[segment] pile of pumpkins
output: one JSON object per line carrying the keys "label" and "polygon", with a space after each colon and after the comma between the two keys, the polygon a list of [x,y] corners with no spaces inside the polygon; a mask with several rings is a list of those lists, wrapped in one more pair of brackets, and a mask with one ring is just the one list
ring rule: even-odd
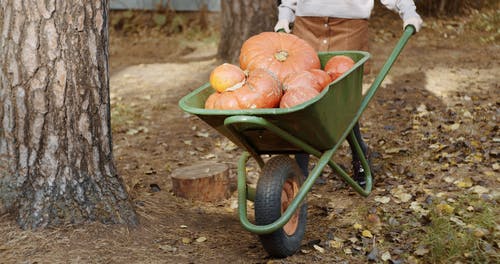
{"label": "pile of pumpkins", "polygon": [[324,70],[321,69],[320,61],[315,49],[302,39],[294,35],[280,32],[263,32],[248,39],[242,46],[239,59],[240,67],[227,63],[218,66],[211,72],[209,81],[215,92],[208,97],[205,103],[205,109],[231,110],[265,108],[289,108],[305,102],[319,95],[324,88],[351,68],[355,63],[351,58],[343,55],[333,56],[325,65]]}

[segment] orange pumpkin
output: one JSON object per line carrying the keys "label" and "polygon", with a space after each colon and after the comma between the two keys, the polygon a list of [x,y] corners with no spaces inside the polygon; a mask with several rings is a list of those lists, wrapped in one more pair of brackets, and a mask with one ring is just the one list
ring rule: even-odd
{"label": "orange pumpkin", "polygon": [[313,70],[309,70],[315,77],[318,82],[320,87],[321,87],[319,91],[320,92],[329,84],[333,81],[332,80],[330,76],[327,72],[320,69],[311,69]]}
{"label": "orange pumpkin", "polygon": [[217,92],[208,97],[205,103],[205,108],[210,109],[228,110],[262,108],[273,108],[278,106],[282,95],[282,89],[276,77],[268,71],[263,69],[257,69],[251,72],[250,72],[245,83],[240,88],[233,90],[227,90],[221,93]]}
{"label": "orange pumpkin", "polygon": [[350,57],[343,55],[336,55],[338,56],[334,56],[328,60],[325,66],[325,70],[330,76],[332,80],[333,81],[342,75],[350,69],[352,68],[355,63]]}
{"label": "orange pumpkin", "polygon": [[236,110],[241,109],[241,108],[238,103],[238,102],[232,93],[228,92],[218,93],[220,92],[215,92],[208,97],[205,103],[205,108],[208,109],[217,109],[232,110]]}
{"label": "orange pumpkin", "polygon": [[283,80],[283,89],[285,93],[289,90],[295,89],[299,89],[303,87],[310,87],[320,91],[321,88],[318,82],[315,77],[311,72],[307,71],[301,71],[301,72],[290,74]]}
{"label": "orange pumpkin", "polygon": [[213,93],[206,99],[205,104],[205,108],[208,109],[215,109],[215,102],[218,101],[219,97],[220,97],[220,93],[216,92],[214,93]]}
{"label": "orange pumpkin", "polygon": [[228,89],[230,90],[239,88],[244,83],[246,76],[243,70],[242,70],[237,66],[229,63],[225,63],[218,66],[210,73],[209,81],[212,87],[218,92],[222,92]]}
{"label": "orange pumpkin", "polygon": [[325,72],[319,69],[311,69],[313,70],[303,71],[299,72],[288,75],[283,81],[283,89],[285,92],[291,89],[306,87],[311,87],[320,92],[330,83],[330,76]]}
{"label": "orange pumpkin", "polygon": [[313,47],[309,45],[306,41],[292,34],[273,32],[264,32],[251,37],[243,43],[240,53],[239,62],[242,69],[251,71],[258,68],[264,68],[274,73],[281,82],[282,80],[291,73],[312,69],[320,69],[320,62],[316,52]]}
{"label": "orange pumpkin", "polygon": [[300,87],[302,88],[287,90],[285,93],[282,97],[280,103],[280,108],[289,108],[298,105],[307,101],[319,95],[319,93],[316,89],[309,87]]}
{"label": "orange pumpkin", "polygon": [[282,89],[279,82],[272,73],[264,69],[256,69],[249,73],[247,82],[239,89],[235,91],[238,95],[238,100],[241,108],[245,109],[250,108],[272,108],[278,106],[282,95]]}

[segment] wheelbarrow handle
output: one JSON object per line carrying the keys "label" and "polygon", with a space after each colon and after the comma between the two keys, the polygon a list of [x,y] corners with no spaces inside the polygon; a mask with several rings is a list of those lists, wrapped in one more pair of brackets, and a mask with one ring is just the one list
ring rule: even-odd
{"label": "wheelbarrow handle", "polygon": [[358,120],[377,90],[378,89],[392,67],[401,52],[407,43],[410,38],[416,31],[413,25],[406,26],[402,36],[397,43],[395,47],[391,53],[377,76],[372,84],[366,93],[361,103],[360,109],[359,109],[355,118],[356,122]]}

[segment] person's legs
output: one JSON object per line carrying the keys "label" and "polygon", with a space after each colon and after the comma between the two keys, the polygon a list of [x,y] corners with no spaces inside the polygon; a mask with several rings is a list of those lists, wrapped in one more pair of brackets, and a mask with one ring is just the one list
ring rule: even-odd
{"label": "person's legs", "polygon": [[307,153],[297,153],[299,154],[295,154],[295,159],[305,178],[307,178],[309,173],[308,169],[309,159],[309,154]]}
{"label": "person's legs", "polygon": [[[295,23],[292,33],[302,38],[312,45],[318,51],[355,50],[369,51],[369,33],[368,20],[364,19],[329,18],[315,17],[297,17]],[[348,141],[352,151],[353,161],[354,178],[360,185],[364,186],[365,176],[360,160],[356,153],[353,142]],[[296,154],[295,158],[305,176],[308,177],[308,167],[309,155],[305,153],[300,154]],[[353,129],[356,138],[364,153],[367,153],[368,149],[362,138],[358,122]],[[364,74],[369,72],[369,65],[365,62],[364,69]]]}
{"label": "person's legs", "polygon": [[[351,142],[351,140],[347,140],[350,146],[352,154],[353,178],[353,179],[357,182],[363,187],[365,186],[366,182],[364,170],[362,166],[361,161],[359,157],[356,152],[355,145],[354,147],[354,142]],[[363,141],[359,127],[359,121],[353,128],[354,135],[360,146],[369,164],[370,164],[370,159],[369,155],[367,155],[369,150],[368,149],[367,145]]]}

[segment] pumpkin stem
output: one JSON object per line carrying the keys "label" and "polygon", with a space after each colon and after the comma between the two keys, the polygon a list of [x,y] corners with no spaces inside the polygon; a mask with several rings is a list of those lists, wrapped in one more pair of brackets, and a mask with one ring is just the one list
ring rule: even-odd
{"label": "pumpkin stem", "polygon": [[286,60],[288,56],[288,53],[289,52],[281,50],[283,51],[279,51],[274,54],[274,56],[278,61],[282,62]]}

